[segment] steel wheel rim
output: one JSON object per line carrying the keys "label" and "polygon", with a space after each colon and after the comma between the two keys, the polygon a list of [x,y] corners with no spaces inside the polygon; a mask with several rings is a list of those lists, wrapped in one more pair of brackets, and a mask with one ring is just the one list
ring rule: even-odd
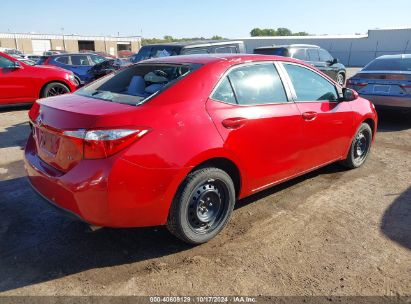
{"label": "steel wheel rim", "polygon": [[47,97],[51,97],[60,95],[68,93],[68,90],[64,87],[59,85],[55,85],[48,90],[46,95]]}
{"label": "steel wheel rim", "polygon": [[191,230],[198,234],[204,234],[212,232],[220,225],[224,218],[229,206],[229,193],[228,188],[223,181],[211,179],[198,185],[191,195],[187,215],[188,223]]}
{"label": "steel wheel rim", "polygon": [[362,131],[357,134],[354,145],[354,160],[358,163],[364,161],[367,156],[369,150],[370,144],[370,137],[368,133],[369,132]]}
{"label": "steel wheel rim", "polygon": [[341,74],[340,73],[337,77],[337,81],[339,85],[340,84],[342,87],[344,84],[344,76]]}

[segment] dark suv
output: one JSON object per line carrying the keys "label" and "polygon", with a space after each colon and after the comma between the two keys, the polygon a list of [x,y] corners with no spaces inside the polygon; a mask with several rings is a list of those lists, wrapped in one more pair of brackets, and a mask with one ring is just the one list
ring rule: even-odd
{"label": "dark suv", "polygon": [[338,62],[338,59],[332,57],[329,52],[323,49],[318,46],[312,45],[295,44],[293,45],[284,45],[272,46],[256,48],[254,51],[255,54],[272,55],[290,57],[301,60],[305,61],[314,66],[326,74],[330,77],[336,80],[336,82],[343,86],[345,85],[346,77],[346,69],[344,65]]}
{"label": "dark suv", "polygon": [[214,40],[202,40],[200,41],[181,42],[146,45],[141,48],[139,52],[131,57],[131,61],[134,63],[144,60],[152,58],[172,56],[180,55],[199,54],[228,53],[238,54],[239,53],[245,53],[245,49],[244,42],[240,41]]}

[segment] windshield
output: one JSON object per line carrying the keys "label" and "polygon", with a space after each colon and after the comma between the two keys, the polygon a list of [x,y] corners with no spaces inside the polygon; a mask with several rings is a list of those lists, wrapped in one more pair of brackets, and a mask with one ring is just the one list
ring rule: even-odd
{"label": "windshield", "polygon": [[140,61],[152,58],[165,57],[179,55],[181,52],[181,47],[173,46],[168,46],[155,45],[151,46],[145,46],[140,49],[139,53],[135,54],[132,58],[132,62],[136,63]]}
{"label": "windshield", "polygon": [[411,71],[411,58],[403,58],[405,59],[397,58],[385,58],[383,59],[377,59],[373,61],[368,65],[364,68],[364,71]]}
{"label": "windshield", "polygon": [[289,57],[289,53],[287,49],[285,48],[272,48],[268,49],[255,49],[254,52],[255,54],[268,55],[272,55]]}
{"label": "windshield", "polygon": [[108,101],[128,104],[133,105],[139,105],[149,98],[165,90],[182,78],[186,76],[191,72],[201,66],[200,65],[186,64],[138,64],[125,69],[117,73],[111,74],[73,93],[80,95]]}

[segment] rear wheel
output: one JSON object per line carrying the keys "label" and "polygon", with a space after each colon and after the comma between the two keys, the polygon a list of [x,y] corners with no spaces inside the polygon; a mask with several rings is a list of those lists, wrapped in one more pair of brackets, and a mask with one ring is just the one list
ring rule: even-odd
{"label": "rear wheel", "polygon": [[42,98],[56,96],[68,93],[70,92],[70,89],[65,85],[61,83],[57,82],[54,82],[50,83],[43,88],[41,96]]}
{"label": "rear wheel", "polygon": [[370,151],[372,140],[372,136],[373,136],[371,127],[366,123],[362,123],[356,134],[356,135],[352,143],[348,154],[347,159],[342,162],[343,165],[351,169],[357,168],[361,166],[366,160]]}
{"label": "rear wheel", "polygon": [[234,207],[235,201],[235,190],[233,182],[229,175],[225,172],[217,168],[204,168],[195,171],[188,175],[179,190],[174,200],[170,209],[167,227],[171,233],[185,242],[192,244],[199,244],[207,242],[218,234],[226,225]]}

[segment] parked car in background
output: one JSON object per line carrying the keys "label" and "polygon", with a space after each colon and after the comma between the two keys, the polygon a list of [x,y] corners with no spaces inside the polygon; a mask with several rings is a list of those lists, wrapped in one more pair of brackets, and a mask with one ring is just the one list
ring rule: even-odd
{"label": "parked car in background", "polygon": [[357,91],[362,96],[373,102],[375,106],[410,111],[411,109],[411,54],[403,55],[388,55],[382,56],[372,61],[358,73],[347,81],[347,86]]}
{"label": "parked car in background", "polygon": [[344,65],[338,62],[338,59],[332,57],[332,55],[326,50],[314,45],[295,44],[291,45],[285,45],[261,47],[255,49],[254,52],[256,54],[273,55],[289,57],[302,60],[314,66],[329,76],[342,86],[345,86],[346,76],[346,69]]}
{"label": "parked car in background", "polygon": [[118,51],[117,54],[118,58],[128,58],[134,55],[135,54],[131,51],[127,50],[120,50],[122,51]]}
{"label": "parked car in background", "polygon": [[119,59],[109,59],[97,64],[90,68],[91,69],[87,72],[90,76],[90,81],[93,81],[113,72],[129,65],[132,64],[131,62]]}
{"label": "parked car in background", "polygon": [[164,57],[180,55],[199,54],[228,53],[234,54],[245,53],[245,47],[243,41],[223,41],[219,40],[215,41],[210,41],[203,40],[199,41],[181,42],[147,45],[142,47],[139,52],[131,57],[131,61],[134,63],[144,60],[152,58]]}
{"label": "parked car in background", "polygon": [[30,64],[26,64],[24,59],[19,60],[4,53],[0,53],[0,105],[7,105],[21,103],[32,103],[39,98],[48,97],[75,91],[77,87],[73,73],[56,67],[46,66],[34,66]]}
{"label": "parked car in background", "polygon": [[4,48],[0,47],[0,52],[6,53],[7,54],[11,56],[18,56],[20,57],[24,56],[23,52],[20,51],[16,49],[12,48]]}
{"label": "parked car in background", "polygon": [[80,53],[85,53],[94,54],[105,58],[106,59],[116,59],[116,57],[110,54],[105,52],[93,51],[80,51]]}
{"label": "parked car in background", "polygon": [[37,63],[29,59],[27,59],[23,57],[15,57],[17,60],[31,66],[33,66]]}
{"label": "parked car in background", "polygon": [[92,225],[114,227],[134,227],[166,225],[172,233],[184,241],[193,244],[204,243],[218,234],[227,223],[237,199],[244,198],[276,184],[339,160],[349,168],[357,168],[366,161],[377,127],[377,114],[369,101],[359,97],[355,91],[341,87],[309,65],[289,58],[275,56],[239,55],[225,55],[217,56],[180,56],[152,59],[129,67],[100,79],[70,95],[42,100],[31,109],[29,115],[33,130],[28,140],[25,152],[27,174],[32,185],[49,202],[78,216]]}
{"label": "parked car in background", "polygon": [[46,56],[42,56],[40,60],[36,63],[39,65],[52,65],[60,67],[73,72],[79,84],[82,85],[87,83],[91,80],[88,72],[91,67],[106,60],[104,57],[95,54],[85,53],[69,53],[65,54],[61,54]]}
{"label": "parked car in background", "polygon": [[48,56],[52,55],[65,54],[69,52],[62,50],[49,50],[44,52],[43,51],[43,56]]}
{"label": "parked car in background", "polygon": [[40,55],[28,54],[23,54],[25,55],[21,55],[20,57],[26,59],[26,60],[30,60],[34,62],[37,62],[41,57]]}

